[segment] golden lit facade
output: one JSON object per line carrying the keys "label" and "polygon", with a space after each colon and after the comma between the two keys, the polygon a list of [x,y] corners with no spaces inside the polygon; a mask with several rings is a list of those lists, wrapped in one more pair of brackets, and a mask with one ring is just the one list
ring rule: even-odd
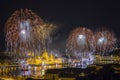
{"label": "golden lit facade", "polygon": [[[55,58],[55,56],[51,53],[49,56],[47,51],[45,51],[45,52],[42,52],[44,53],[40,56],[38,56],[34,58],[28,58],[27,60],[27,64],[36,65],[47,65],[58,64],[62,64],[62,58]],[[32,55],[31,54],[31,56],[32,56]]]}

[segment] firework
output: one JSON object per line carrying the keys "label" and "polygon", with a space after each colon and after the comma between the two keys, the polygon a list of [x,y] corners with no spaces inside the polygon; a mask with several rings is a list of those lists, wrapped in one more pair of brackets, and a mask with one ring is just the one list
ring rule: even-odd
{"label": "firework", "polygon": [[77,28],[71,32],[68,38],[67,45],[67,53],[68,53],[73,57],[77,59],[86,58],[90,57],[89,56],[89,53],[93,51],[94,47],[94,38],[93,40],[94,36],[93,38],[93,32],[91,30],[84,27],[81,27]]}
{"label": "firework", "polygon": [[5,29],[6,39],[5,37],[7,44],[7,50],[15,53],[21,53],[21,55],[26,53],[26,51],[36,51],[32,49],[36,48],[35,47],[36,41],[34,37],[34,33],[33,35],[34,31],[35,33],[34,29],[38,28],[39,25],[43,25],[44,23],[40,17],[36,14],[30,10],[26,9],[24,11],[23,9],[15,11],[7,21],[5,25]]}
{"label": "firework", "polygon": [[41,49],[43,51],[47,50],[48,48],[49,50],[49,46],[51,42],[51,36],[55,30],[56,28],[57,27],[52,24],[48,23],[44,23],[43,25],[38,25],[37,28],[33,29],[35,30],[34,33],[36,40],[38,40],[39,44],[39,49]]}
{"label": "firework", "polygon": [[101,54],[102,55],[108,54],[110,52],[116,47],[116,39],[115,34],[111,31],[105,28],[101,28],[97,30],[95,34],[96,48],[96,52]]}

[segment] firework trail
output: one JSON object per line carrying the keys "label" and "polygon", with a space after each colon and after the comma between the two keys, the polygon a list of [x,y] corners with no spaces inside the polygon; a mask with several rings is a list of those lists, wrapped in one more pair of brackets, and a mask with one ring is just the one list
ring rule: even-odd
{"label": "firework trail", "polygon": [[16,53],[14,54],[19,53],[21,53],[18,55],[23,56],[25,56],[27,52],[30,52],[39,53],[41,49],[42,50],[41,46],[42,47],[46,48],[46,45],[44,44],[48,44],[50,40],[50,37],[51,33],[55,30],[52,28],[54,28],[52,24],[45,23],[38,15],[30,10],[26,9],[23,9],[15,11],[7,21],[5,25],[5,35],[6,35],[5,39],[7,43],[6,48],[7,46],[7,51],[14,52],[11,54]]}
{"label": "firework trail", "polygon": [[67,48],[67,53],[71,54],[69,55],[75,58],[80,59],[84,57],[85,58],[89,57],[88,54],[93,51],[94,51],[94,39],[93,32],[91,30],[84,27],[79,27],[75,29],[74,29],[70,34],[67,41],[67,46],[66,44]]}
{"label": "firework trail", "polygon": [[39,41],[39,49],[43,50],[41,51],[49,50],[49,46],[51,42],[52,41],[51,36],[54,32],[56,30],[56,26],[52,24],[48,23],[46,23],[42,25],[38,25],[37,28],[33,29],[35,30],[34,35],[35,35],[35,39]]}
{"label": "firework trail", "polygon": [[96,48],[96,53],[98,53],[102,55],[105,55],[112,51],[116,46],[116,42],[117,40],[114,33],[108,29],[106,28],[102,28],[98,29],[95,33]]}

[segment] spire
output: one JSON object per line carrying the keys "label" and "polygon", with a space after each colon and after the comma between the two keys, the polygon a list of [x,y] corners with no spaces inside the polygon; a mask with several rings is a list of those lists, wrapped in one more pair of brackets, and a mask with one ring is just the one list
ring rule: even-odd
{"label": "spire", "polygon": [[51,52],[50,56],[50,60],[53,61],[54,61],[54,56]]}
{"label": "spire", "polygon": [[43,53],[42,57],[41,58],[48,60],[49,59],[48,52],[45,50]]}

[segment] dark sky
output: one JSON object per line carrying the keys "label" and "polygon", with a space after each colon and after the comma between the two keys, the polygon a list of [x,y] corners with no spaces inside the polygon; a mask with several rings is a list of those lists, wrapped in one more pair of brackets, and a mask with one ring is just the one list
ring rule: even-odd
{"label": "dark sky", "polygon": [[11,0],[1,0],[0,3],[0,51],[4,51],[5,49],[4,31],[4,26],[6,21],[14,11],[18,9],[25,8],[31,9],[36,13],[44,20],[55,24],[59,27],[55,36],[53,39],[54,43],[52,44],[53,48],[57,49],[63,52],[65,51],[65,46],[66,40],[70,31],[71,31],[77,27],[82,26],[88,27],[94,31],[98,28],[101,27],[107,27],[113,30],[116,34],[118,38],[120,37],[119,34],[120,34],[119,29],[120,31],[120,6],[119,2],[111,1],[100,1],[90,1],[92,0],[86,1],[87,0],[78,2],[67,0],[63,0],[57,1],[59,0],[54,1],[48,0]]}

